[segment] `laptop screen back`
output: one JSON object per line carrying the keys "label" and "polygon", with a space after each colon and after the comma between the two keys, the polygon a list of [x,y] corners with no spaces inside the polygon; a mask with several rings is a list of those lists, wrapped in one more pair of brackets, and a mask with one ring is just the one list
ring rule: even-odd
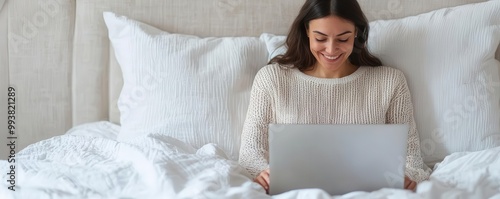
{"label": "laptop screen back", "polygon": [[403,188],[407,141],[409,126],[405,124],[350,125],[332,125],[328,124],[322,125],[298,124],[269,124],[270,164],[270,194],[277,194],[296,189],[313,188],[320,188],[332,195],[339,195],[355,191],[373,191],[383,188]]}

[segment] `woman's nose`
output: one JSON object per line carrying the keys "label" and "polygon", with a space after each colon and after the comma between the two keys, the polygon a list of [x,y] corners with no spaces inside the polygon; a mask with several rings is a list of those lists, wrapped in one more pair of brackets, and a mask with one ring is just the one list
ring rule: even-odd
{"label": "woman's nose", "polygon": [[331,55],[332,54],[334,53],[332,52],[335,52],[337,47],[336,46],[334,41],[330,41],[332,42],[327,42],[326,45],[326,52]]}

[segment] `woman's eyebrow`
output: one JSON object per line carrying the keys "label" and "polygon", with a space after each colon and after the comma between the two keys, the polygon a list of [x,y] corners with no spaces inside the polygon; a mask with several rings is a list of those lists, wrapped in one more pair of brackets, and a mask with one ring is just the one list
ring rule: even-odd
{"label": "woman's eyebrow", "polygon": [[[336,36],[341,36],[345,34],[352,33],[352,31],[346,31],[344,32],[339,34]],[[319,31],[313,31],[313,32],[324,36],[328,36],[328,35]]]}
{"label": "woman's eyebrow", "polygon": [[352,33],[352,31],[346,31],[342,33],[337,35],[337,36],[341,36],[345,34]]}

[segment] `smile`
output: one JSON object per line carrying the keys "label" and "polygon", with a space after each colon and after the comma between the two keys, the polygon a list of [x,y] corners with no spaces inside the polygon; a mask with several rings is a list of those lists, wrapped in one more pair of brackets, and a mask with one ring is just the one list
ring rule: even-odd
{"label": "smile", "polygon": [[335,56],[328,56],[324,54],[322,55],[329,60],[332,60],[333,61],[338,59],[342,54]]}

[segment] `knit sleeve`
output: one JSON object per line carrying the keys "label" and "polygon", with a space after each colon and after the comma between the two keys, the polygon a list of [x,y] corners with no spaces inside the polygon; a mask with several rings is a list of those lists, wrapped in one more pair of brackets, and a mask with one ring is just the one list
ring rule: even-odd
{"label": "knit sleeve", "polygon": [[241,144],[239,156],[239,162],[252,176],[254,178],[262,171],[268,168],[269,149],[268,140],[268,125],[271,121],[272,115],[272,101],[266,85],[269,85],[270,80],[262,68],[256,76],[252,87],[248,110],[244,124],[241,139]]}
{"label": "knit sleeve", "polygon": [[407,154],[405,174],[407,176],[414,181],[418,183],[428,179],[432,170],[424,164],[421,154],[420,144],[419,137],[414,119],[413,110],[413,105],[412,105],[410,92],[404,75],[400,72],[397,78],[397,86],[393,97],[391,101],[386,115],[387,123],[394,123],[399,124],[406,123],[410,126],[407,143]]}

